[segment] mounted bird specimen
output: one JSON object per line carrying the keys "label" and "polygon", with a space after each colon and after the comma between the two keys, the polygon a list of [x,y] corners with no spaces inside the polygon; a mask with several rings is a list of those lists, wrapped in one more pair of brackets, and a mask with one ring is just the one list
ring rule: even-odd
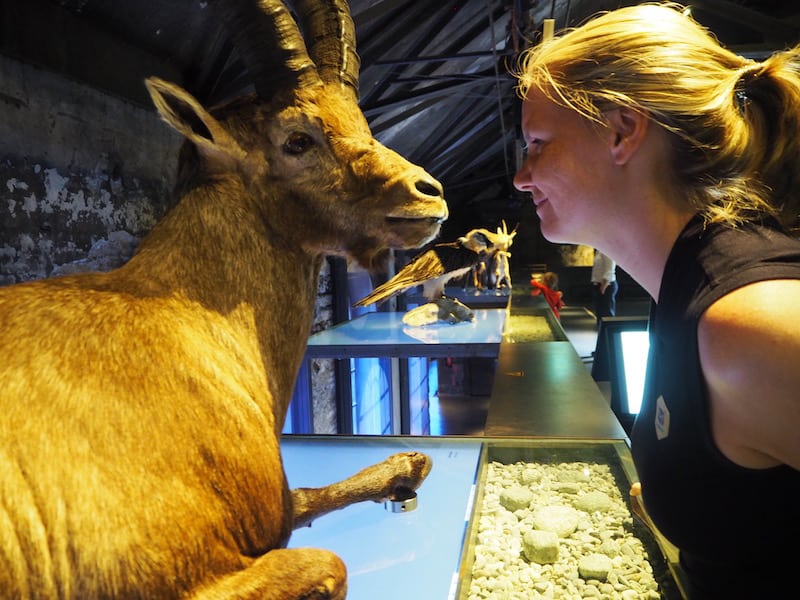
{"label": "mounted bird specimen", "polygon": [[448,281],[466,274],[494,248],[491,239],[494,234],[485,229],[474,229],[453,242],[436,244],[416,256],[393,277],[356,303],[356,307],[366,306],[378,302],[382,302],[415,286],[422,285],[424,297],[431,303],[438,305],[437,314],[443,310],[440,320],[457,322],[474,318],[473,312],[457,300],[445,297],[445,287]]}

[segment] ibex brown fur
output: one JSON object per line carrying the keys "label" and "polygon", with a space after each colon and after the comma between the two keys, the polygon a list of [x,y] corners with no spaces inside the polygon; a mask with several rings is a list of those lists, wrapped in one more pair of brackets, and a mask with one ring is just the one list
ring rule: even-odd
{"label": "ibex brown fur", "polygon": [[[254,22],[253,11],[264,5],[280,23],[272,34],[294,58],[264,75],[284,84],[267,95],[257,81],[258,94],[212,115],[182,88],[154,79],[147,83],[161,116],[186,137],[192,149],[183,165],[182,199],[142,243],[130,262],[114,272],[42,280],[0,289],[0,596],[7,598],[344,598],[346,590],[345,568],[335,554],[322,550],[284,548],[293,528],[355,501],[384,499],[399,488],[417,489],[432,465],[423,453],[400,454],[325,489],[287,489],[278,443],[311,323],[319,270],[325,253],[368,259],[384,247],[416,247],[435,237],[447,212],[439,184],[426,173],[375,142],[358,107],[351,75],[335,74],[330,61],[309,60],[298,31],[285,39],[289,14],[280,3],[264,1],[236,2],[228,23]],[[320,2],[312,2],[298,11],[313,22]],[[239,38],[244,58],[255,50]],[[323,59],[330,50],[315,50]]]}

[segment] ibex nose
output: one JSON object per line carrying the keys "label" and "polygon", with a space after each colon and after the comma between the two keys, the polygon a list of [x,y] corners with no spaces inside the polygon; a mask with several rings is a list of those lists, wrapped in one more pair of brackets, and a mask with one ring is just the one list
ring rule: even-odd
{"label": "ibex nose", "polygon": [[434,197],[442,197],[442,190],[439,184],[429,180],[420,180],[416,182],[415,187],[422,194]]}
{"label": "ibex nose", "polygon": [[449,211],[446,203],[444,199],[443,189],[441,183],[437,180],[429,177],[426,172],[423,177],[417,180],[414,185],[417,192],[436,202],[438,209],[443,212],[436,217],[437,222],[442,223],[449,217]]}

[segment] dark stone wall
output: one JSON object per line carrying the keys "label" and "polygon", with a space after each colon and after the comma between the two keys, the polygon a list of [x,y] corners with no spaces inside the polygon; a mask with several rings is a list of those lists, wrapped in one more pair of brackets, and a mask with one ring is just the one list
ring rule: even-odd
{"label": "dark stone wall", "polygon": [[[60,75],[0,55],[0,285],[50,276],[66,265],[81,260],[88,269],[96,257],[99,270],[116,266],[128,258],[136,243],[171,206],[174,173],[181,137],[164,124],[155,112],[74,82]],[[87,256],[95,245],[93,257]]]}

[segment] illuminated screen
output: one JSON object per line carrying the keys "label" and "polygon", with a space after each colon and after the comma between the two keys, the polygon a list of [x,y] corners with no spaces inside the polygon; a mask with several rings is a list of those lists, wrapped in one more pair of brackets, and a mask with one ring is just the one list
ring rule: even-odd
{"label": "illuminated screen", "polygon": [[642,401],[647,360],[649,349],[649,339],[647,331],[621,331],[618,333],[621,351],[623,379],[620,383],[624,388],[624,393],[621,389],[621,409],[629,414],[638,414]]}
{"label": "illuminated screen", "polygon": [[611,408],[625,429],[629,431],[635,417],[641,408],[649,343],[648,336],[648,317],[641,315],[636,316],[605,317],[601,319],[591,376],[597,381],[609,381],[611,394],[610,400]]}

